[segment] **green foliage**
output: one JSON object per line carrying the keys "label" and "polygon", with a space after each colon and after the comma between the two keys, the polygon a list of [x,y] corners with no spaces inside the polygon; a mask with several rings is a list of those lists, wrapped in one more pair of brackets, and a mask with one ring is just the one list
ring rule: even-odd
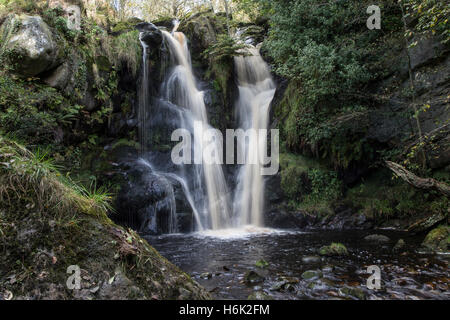
{"label": "green foliage", "polygon": [[216,90],[226,96],[228,88],[228,83],[230,79],[233,66],[233,57],[241,55],[245,55],[244,49],[247,47],[243,44],[238,42],[227,34],[219,34],[217,37],[217,41],[203,52],[202,55],[204,58],[209,60],[209,68],[207,74],[207,78],[214,78],[213,84]]}
{"label": "green foliage", "polygon": [[67,23],[67,19],[65,18],[65,14],[64,10],[60,7],[52,8],[47,9],[42,12],[42,16],[45,22],[57,32],[61,35],[66,39],[70,41],[74,41],[78,33],[77,31],[69,29]]}
{"label": "green foliage", "polygon": [[[361,160],[367,150],[371,154],[366,141],[362,140],[366,129],[365,112],[374,103],[364,91],[367,84],[371,81],[382,76],[382,55],[374,55],[380,48],[380,39],[386,35],[376,30],[368,30],[366,26],[366,9],[370,3],[363,1],[332,1],[324,3],[318,0],[286,1],[278,0],[272,2],[269,36],[263,47],[274,60],[276,72],[291,81],[276,113],[282,120],[280,128],[290,150],[295,151],[311,150],[316,157],[330,157],[335,166],[345,168],[355,161]],[[399,6],[393,1],[387,1],[381,5],[383,13],[384,28],[389,32],[401,31],[401,18]]]}
{"label": "green foliage", "polygon": [[329,200],[327,201],[335,200],[342,195],[342,186],[340,181],[337,176],[337,173],[333,171],[324,171],[317,169],[309,169],[308,172],[308,178],[311,182],[311,191],[308,195],[307,200],[314,202],[314,201]]}
{"label": "green foliage", "polygon": [[54,141],[54,135],[58,127],[68,128],[76,118],[80,111],[80,107],[71,103],[55,89],[42,84],[34,79],[20,79],[0,72],[0,126],[3,134],[7,132],[13,134],[22,139],[26,139],[29,144],[49,143],[50,141]]}
{"label": "green foliage", "polygon": [[415,216],[425,213],[430,215],[438,213],[445,214],[449,203],[448,199],[433,191],[424,191],[415,189],[403,181],[391,177],[391,173],[387,170],[383,170],[375,173],[363,182],[347,191],[345,202],[367,216],[383,220],[391,218],[399,218]]}
{"label": "green foliage", "polygon": [[271,5],[270,0],[240,0],[234,2],[234,7],[235,15],[241,16],[241,20],[245,20],[256,21],[260,18],[265,16],[269,16],[271,11]]}
{"label": "green foliage", "polygon": [[12,12],[18,13],[22,12],[27,13],[36,13],[39,7],[38,4],[39,1],[33,0],[0,0],[0,19],[8,14]]}
{"label": "green foliage", "polygon": [[[106,212],[111,208],[109,203],[111,199],[105,191],[94,188],[87,189],[74,183],[61,175],[53,160],[49,157],[48,152],[38,148],[34,154],[17,143],[0,136],[0,179],[1,183],[0,192],[0,199],[6,208],[25,209],[39,208],[39,214],[68,215],[72,212],[87,213],[107,221]],[[31,204],[23,205],[23,201],[31,201]],[[20,196],[21,192],[26,194]]]}
{"label": "green foliage", "polygon": [[290,154],[282,154],[280,157],[281,173],[281,187],[287,198],[290,206],[296,209],[302,208],[321,213],[331,213],[330,206],[332,202],[337,200],[342,194],[342,183],[338,178],[336,172],[327,170],[326,168],[321,166],[316,162],[301,156],[297,156]]}
{"label": "green foliage", "polygon": [[217,41],[203,52],[203,56],[210,59],[215,62],[220,61],[229,61],[235,56],[245,55],[245,51],[246,45],[238,42],[227,34],[219,34],[217,37]]}
{"label": "green foliage", "polygon": [[[431,31],[432,34],[441,36],[444,43],[448,43],[450,40],[450,28],[448,20],[450,16],[450,3],[445,1],[437,0],[403,0],[399,1],[407,8],[406,18],[417,18],[417,23],[414,28],[414,29],[420,32]],[[410,29],[405,36],[410,36],[412,31]]]}
{"label": "green foliage", "polygon": [[133,30],[133,31],[125,33],[120,34],[119,36],[110,38],[110,44],[107,50],[107,54],[110,60],[117,69],[121,64],[125,64],[134,76],[136,76],[139,69],[142,58],[142,49],[141,45],[139,41],[139,30]]}

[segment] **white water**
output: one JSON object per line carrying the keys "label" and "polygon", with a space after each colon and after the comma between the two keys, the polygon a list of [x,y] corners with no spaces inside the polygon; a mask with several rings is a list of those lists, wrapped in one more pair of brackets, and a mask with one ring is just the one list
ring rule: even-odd
{"label": "white water", "polygon": [[[203,165],[181,166],[178,173],[165,173],[151,170],[160,177],[171,180],[180,184],[188,202],[191,206],[196,223],[196,230],[205,235],[225,238],[250,234],[272,233],[274,230],[263,228],[264,182],[261,172],[261,164],[250,164],[248,160],[252,155],[261,155],[266,151],[267,143],[265,139],[258,141],[258,137],[251,136],[245,145],[247,164],[241,166],[237,179],[237,185],[234,195],[233,208],[231,208],[231,202],[221,165],[203,161]],[[185,35],[177,30],[177,23],[172,32],[162,31],[165,44],[170,53],[171,68],[161,86],[161,99],[170,102],[166,107],[177,111],[179,126],[193,133],[194,121],[201,121],[204,130],[210,129],[202,90],[198,89],[195,77],[192,70],[190,53]],[[250,55],[235,57],[235,65],[238,79],[239,97],[235,106],[240,128],[244,130],[251,129],[267,129],[269,118],[269,108],[275,92],[275,85],[271,77],[269,68],[255,47],[250,46],[247,50]],[[147,45],[141,40],[144,52],[143,63],[144,70],[141,97],[140,119],[141,127],[141,143],[144,153],[149,134],[145,124],[148,114],[149,104],[147,56]],[[194,149],[201,149],[204,141],[200,141],[201,135],[193,135]],[[213,151],[220,155],[218,143]],[[150,168],[152,167],[148,161],[143,160]]]}
{"label": "white water", "polygon": [[[203,131],[211,128],[208,121],[204,99],[202,91],[198,90],[192,69],[190,56],[185,35],[180,32],[173,32],[161,31],[171,54],[172,70],[163,86],[163,92],[167,100],[180,107],[189,110],[190,114],[182,117],[181,124],[186,129],[193,128],[193,120],[201,121],[203,125]],[[195,171],[195,178],[196,184],[201,186],[203,181],[205,182],[207,194],[207,208],[194,206],[194,213],[196,212],[199,228],[214,229],[214,230],[226,228],[230,226],[231,218],[231,213],[229,196],[227,187],[222,169],[219,164],[208,164],[203,160],[203,164],[198,166]],[[194,145],[201,150],[202,141],[198,141],[198,137],[194,136]],[[218,154],[217,148],[214,154]],[[203,133],[198,136],[202,137]]]}
{"label": "white water", "polygon": [[[240,127],[244,130],[251,129],[259,130],[268,128],[270,105],[275,93],[276,86],[272,79],[269,68],[261,56],[258,49],[252,46],[247,50],[250,56],[238,56],[234,58],[238,79],[239,97],[235,107],[239,122]],[[254,164],[247,160],[240,170],[238,177],[238,183],[234,200],[234,210],[238,226],[252,225],[262,227],[263,223],[264,193],[264,180],[260,170],[262,166],[260,161]],[[250,136],[246,145],[246,159],[250,159],[251,155],[258,155],[260,160],[267,147],[267,141],[264,139],[258,140],[258,136]]]}
{"label": "white water", "polygon": [[143,59],[142,64],[143,72],[142,81],[140,89],[139,102],[139,115],[138,113],[140,127],[139,134],[141,153],[146,152],[146,144],[148,140],[148,133],[146,129],[146,123],[148,114],[149,104],[149,86],[148,63],[148,54],[147,56],[148,47],[146,43],[141,39],[142,33],[140,36],[140,40],[143,50]]}

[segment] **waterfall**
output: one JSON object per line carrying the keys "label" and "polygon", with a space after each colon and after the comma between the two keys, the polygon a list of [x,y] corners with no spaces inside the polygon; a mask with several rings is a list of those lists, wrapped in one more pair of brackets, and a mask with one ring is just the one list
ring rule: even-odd
{"label": "waterfall", "polygon": [[[193,71],[187,39],[183,33],[176,31],[179,23],[176,23],[172,32],[161,30],[162,39],[170,57],[170,64],[160,88],[160,97],[151,101],[149,90],[148,47],[141,37],[143,52],[143,76],[140,100],[139,120],[142,157],[146,157],[147,163],[153,174],[165,181],[181,186],[187,202],[191,207],[196,224],[196,230],[218,230],[243,227],[248,225],[263,226],[264,184],[260,163],[252,164],[247,161],[239,170],[233,202],[230,196],[221,164],[208,161],[204,152],[200,155],[202,163],[176,165],[166,160],[154,167],[148,160],[152,152],[145,149],[149,142],[152,125],[186,129],[191,135],[193,153],[202,149],[205,142],[215,155],[223,154],[223,147],[219,140],[204,140],[204,134],[211,129],[204,100],[204,94],[199,88]],[[271,77],[269,68],[260,55],[257,48],[250,46],[247,50],[249,55],[235,57],[235,63],[239,93],[239,97],[235,106],[240,129],[267,129],[269,120],[269,108],[275,92],[275,85]],[[267,140],[251,136],[238,147],[245,151],[247,160],[254,155],[260,155],[267,150]],[[172,226],[176,226],[176,211],[174,206],[169,219]],[[170,204],[176,206],[171,196]],[[195,125],[201,122],[201,130]],[[149,117],[151,105],[153,114]]]}
{"label": "waterfall", "polygon": [[[270,105],[275,93],[276,87],[270,73],[269,67],[261,57],[258,49],[250,45],[247,50],[249,55],[243,56],[238,56],[234,58],[238,81],[239,96],[235,106],[240,128],[244,130],[253,129],[268,129]],[[234,212],[237,219],[237,226],[244,226],[249,224],[257,226],[263,226],[264,188],[264,179],[260,172],[262,166],[259,160],[256,164],[252,164],[248,161],[240,168],[238,176],[238,182],[234,199]],[[245,147],[246,153],[246,159],[249,159],[253,155],[259,155],[268,148],[266,139],[259,140],[257,136],[250,135],[248,141],[244,141],[245,145],[239,147]]]}
{"label": "waterfall", "polygon": [[[193,133],[194,121],[200,121],[204,131],[212,127],[209,124],[204,99],[203,92],[198,90],[195,77],[191,65],[191,59],[186,38],[184,34],[180,32],[172,32],[162,31],[163,37],[170,52],[172,68],[162,86],[162,93],[165,99],[181,108],[186,109],[181,118],[181,126]],[[231,216],[230,199],[223,171],[220,164],[209,164],[204,161],[202,165],[196,165],[193,171],[195,188],[202,189],[206,189],[206,195],[203,195],[203,204],[200,203],[194,210],[195,214],[199,216],[200,226],[209,229],[220,229],[230,227]],[[198,135],[194,135],[194,148],[201,148],[203,141],[203,131]],[[214,151],[217,155],[221,146],[216,142]],[[186,181],[188,177],[184,177]]]}
{"label": "waterfall", "polygon": [[148,60],[148,45],[143,41],[142,36],[142,31],[140,34],[140,41],[143,49],[142,68],[143,68],[142,81],[140,88],[139,101],[139,111],[138,115],[139,129],[139,137],[140,143],[141,153],[147,152],[148,133],[146,124],[148,115],[149,103],[149,95],[150,97],[149,88]]}

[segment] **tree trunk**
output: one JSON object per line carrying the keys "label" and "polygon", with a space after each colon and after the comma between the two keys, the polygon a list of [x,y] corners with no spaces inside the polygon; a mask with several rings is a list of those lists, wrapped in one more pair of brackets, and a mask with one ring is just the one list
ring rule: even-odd
{"label": "tree trunk", "polygon": [[227,27],[228,35],[231,35],[230,32],[229,20],[230,16],[228,0],[223,0],[224,4],[224,6],[226,14]]}
{"label": "tree trunk", "polygon": [[[419,118],[420,114],[419,110],[417,109],[415,96],[416,92],[414,81],[413,73],[411,65],[411,58],[409,52],[409,45],[408,40],[406,35],[408,28],[406,21],[404,9],[402,4],[399,0],[399,5],[401,10],[404,29],[405,35],[404,34],[405,44],[405,48],[407,57],[410,88],[412,92],[412,105],[416,122],[419,138],[420,142],[423,140],[423,136],[422,129]],[[427,157],[422,147],[422,170],[425,171],[427,164]]]}
{"label": "tree trunk", "polygon": [[424,190],[434,190],[439,192],[448,197],[450,197],[450,186],[443,182],[441,182],[431,178],[422,178],[417,176],[413,173],[409,171],[402,166],[396,163],[389,161],[385,161],[387,167],[391,170],[398,176],[411,185],[416,188]]}

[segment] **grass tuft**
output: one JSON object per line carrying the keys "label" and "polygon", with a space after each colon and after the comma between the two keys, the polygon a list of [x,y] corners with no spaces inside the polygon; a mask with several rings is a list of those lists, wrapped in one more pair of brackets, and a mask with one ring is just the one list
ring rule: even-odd
{"label": "grass tuft", "polygon": [[56,218],[69,217],[79,213],[89,214],[99,218],[102,222],[111,223],[106,213],[111,210],[111,195],[101,188],[85,188],[62,176],[46,150],[38,149],[34,154],[17,143],[0,136],[0,199],[2,206],[7,208],[6,212],[21,212],[24,207],[30,209],[34,212],[43,215],[51,214]]}

